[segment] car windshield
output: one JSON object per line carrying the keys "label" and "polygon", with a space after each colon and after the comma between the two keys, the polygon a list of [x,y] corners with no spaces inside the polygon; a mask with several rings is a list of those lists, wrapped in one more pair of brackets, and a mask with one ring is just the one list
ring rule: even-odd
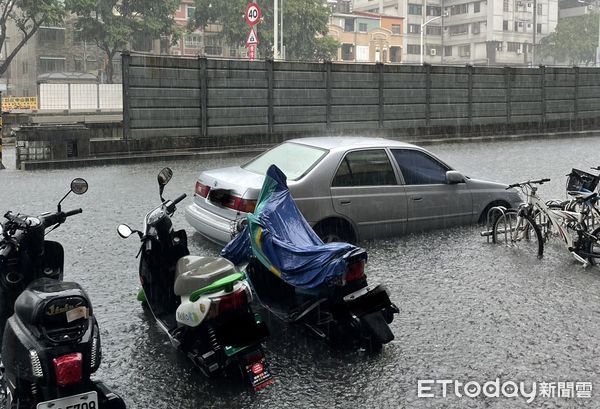
{"label": "car windshield", "polygon": [[274,164],[281,169],[289,180],[296,180],[300,178],[305,174],[324,157],[327,152],[327,150],[301,144],[286,142],[271,149],[241,167],[246,170],[264,175],[271,164]]}

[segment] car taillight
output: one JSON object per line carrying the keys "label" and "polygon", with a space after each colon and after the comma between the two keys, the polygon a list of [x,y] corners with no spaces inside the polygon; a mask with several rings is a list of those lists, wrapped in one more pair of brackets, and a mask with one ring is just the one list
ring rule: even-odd
{"label": "car taillight", "polygon": [[81,353],[73,353],[65,355],[58,358],[54,358],[53,362],[55,370],[57,384],[62,387],[63,387],[81,382],[82,378],[82,366],[83,358]]}
{"label": "car taillight", "polygon": [[234,210],[238,210],[238,211],[246,213],[250,213],[254,211],[257,201],[255,200],[251,200],[239,198],[236,197],[234,203]]}
{"label": "car taillight", "polygon": [[198,181],[197,180],[195,188],[195,192],[197,195],[202,197],[205,198],[207,197],[210,190],[210,187],[203,184]]}
{"label": "car taillight", "polygon": [[228,312],[234,311],[243,307],[248,303],[246,292],[244,288],[238,290],[229,294],[223,296],[217,299],[213,299],[214,313],[218,315]]}
{"label": "car taillight", "polygon": [[358,280],[364,278],[365,274],[364,275],[365,260],[358,260],[349,264],[345,277],[346,282],[350,282]]}

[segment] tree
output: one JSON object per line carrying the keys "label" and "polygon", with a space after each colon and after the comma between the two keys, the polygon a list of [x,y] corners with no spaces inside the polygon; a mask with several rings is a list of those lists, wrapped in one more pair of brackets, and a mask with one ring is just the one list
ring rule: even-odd
{"label": "tree", "polygon": [[93,42],[105,53],[107,58],[106,73],[108,83],[113,83],[113,59],[118,52],[127,48],[135,35],[151,39],[168,38],[170,44],[177,34],[178,30],[173,18],[175,12],[179,6],[179,0],[65,0],[66,9],[77,16],[76,27],[80,39]]}
{"label": "tree", "polygon": [[538,46],[538,53],[543,58],[552,58],[556,61],[565,61],[572,65],[582,64],[587,65],[595,61],[596,51],[598,44],[598,23],[599,15],[596,13],[576,17],[572,17],[560,19],[556,27],[555,31],[541,40]]}
{"label": "tree", "polygon": [[0,75],[4,74],[12,61],[21,49],[43,24],[53,25],[61,23],[64,15],[64,8],[61,0],[0,0],[0,49],[4,49],[4,45],[8,38],[7,33],[7,26],[13,23],[21,35],[9,39],[14,46],[12,50],[0,65]]}
{"label": "tree", "polygon": [[[286,49],[286,58],[292,60],[307,60],[311,61],[329,59],[334,55],[340,45],[337,41],[327,36],[328,31],[327,27],[330,9],[321,2],[313,0],[286,0],[280,3],[283,9],[283,36]],[[194,20],[190,22],[190,29],[205,28],[208,24],[217,23],[221,25],[223,38],[229,45],[238,46],[244,45],[249,32],[249,28],[244,19],[244,11],[249,0],[195,0],[196,11]],[[258,0],[263,16],[263,21],[257,25],[258,36],[260,41],[259,52],[266,57],[272,57],[273,39],[273,0]]]}

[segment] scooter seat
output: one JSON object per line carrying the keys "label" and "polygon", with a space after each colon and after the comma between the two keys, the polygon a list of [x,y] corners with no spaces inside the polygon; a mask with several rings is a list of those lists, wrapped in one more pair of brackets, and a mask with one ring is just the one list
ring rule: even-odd
{"label": "scooter seat", "polygon": [[184,256],[178,261],[176,266],[174,290],[175,294],[179,296],[191,294],[195,290],[208,286],[218,280],[238,272],[233,263],[226,259],[221,257],[212,257]]}

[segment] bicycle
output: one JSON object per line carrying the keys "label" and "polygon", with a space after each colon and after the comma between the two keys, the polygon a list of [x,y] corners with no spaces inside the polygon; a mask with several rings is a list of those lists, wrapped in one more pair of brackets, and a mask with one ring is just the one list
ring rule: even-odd
{"label": "bicycle", "polygon": [[[571,255],[585,267],[591,264],[595,264],[595,259],[600,257],[600,227],[589,234],[584,219],[598,197],[596,193],[578,193],[575,199],[580,206],[581,211],[573,211],[550,207],[537,194],[537,184],[541,185],[551,179],[530,180],[509,185],[507,188],[520,188],[528,201],[517,209],[502,209],[500,214],[494,221],[492,229],[492,242],[497,243],[503,243],[509,246],[528,249],[540,258],[543,256],[545,236],[542,232],[556,231],[564,242]],[[573,238],[572,233],[576,233],[576,239]]]}

